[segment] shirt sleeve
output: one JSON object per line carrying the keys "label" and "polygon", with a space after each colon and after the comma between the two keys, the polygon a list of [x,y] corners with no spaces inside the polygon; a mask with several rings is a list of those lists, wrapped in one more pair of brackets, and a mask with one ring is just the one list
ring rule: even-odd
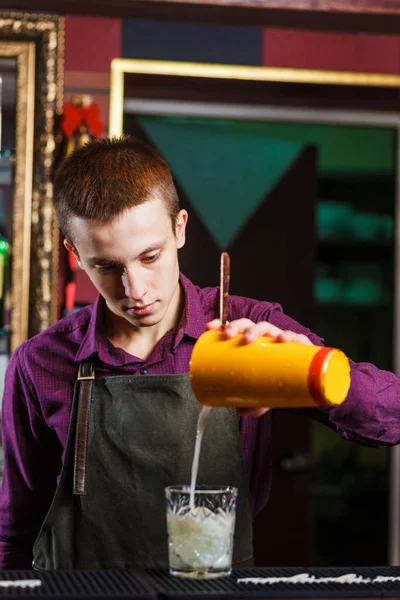
{"label": "shirt sleeve", "polygon": [[[400,378],[393,373],[381,370],[369,363],[356,363],[350,360],[351,372],[351,385],[346,400],[339,406],[332,408],[324,408],[306,409],[302,412],[334,429],[343,439],[353,440],[366,445],[378,447],[397,444],[400,440]],[[283,313],[279,305],[272,305],[264,314],[264,318],[282,329],[304,334],[316,345],[323,345],[323,340],[301,325]]]}
{"label": "shirt sleeve", "polygon": [[2,409],[2,440],[4,455],[4,472],[0,494],[0,569],[26,569],[32,567],[32,548],[48,509],[55,491],[57,479],[57,469],[53,454],[47,450],[54,445],[53,433],[45,423],[34,387],[28,376],[26,357],[27,342],[13,353],[6,373]]}

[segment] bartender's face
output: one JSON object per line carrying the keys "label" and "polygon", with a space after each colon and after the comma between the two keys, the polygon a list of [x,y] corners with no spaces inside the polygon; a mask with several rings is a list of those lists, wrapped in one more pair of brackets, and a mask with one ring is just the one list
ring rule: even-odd
{"label": "bartender's face", "polygon": [[148,327],[158,324],[177,310],[180,296],[179,283],[178,249],[184,245],[187,212],[182,210],[178,213],[175,229],[162,201],[156,197],[128,210],[107,223],[97,223],[76,217],[72,218],[71,227],[74,243],[65,242],[66,247],[74,251],[80,265],[86,272],[102,296],[111,312],[138,327]]}

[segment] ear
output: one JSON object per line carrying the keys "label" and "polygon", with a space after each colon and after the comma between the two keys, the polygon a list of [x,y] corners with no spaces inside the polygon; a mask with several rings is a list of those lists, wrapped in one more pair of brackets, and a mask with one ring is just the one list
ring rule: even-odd
{"label": "ear", "polygon": [[179,249],[183,247],[185,243],[186,239],[186,234],[185,236],[187,222],[188,218],[188,214],[186,210],[182,209],[179,212],[176,218],[175,230],[177,242],[177,248]]}
{"label": "ear", "polygon": [[80,259],[79,255],[75,247],[66,239],[64,239],[63,242],[64,246],[67,250],[67,251],[72,253],[74,255],[79,267],[82,269],[83,269]]}

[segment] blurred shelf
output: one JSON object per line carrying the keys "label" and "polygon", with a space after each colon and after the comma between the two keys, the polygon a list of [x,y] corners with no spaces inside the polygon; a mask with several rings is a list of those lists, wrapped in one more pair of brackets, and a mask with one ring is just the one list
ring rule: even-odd
{"label": "blurred shelf", "polygon": [[376,304],[353,304],[342,302],[321,302],[322,301],[315,300],[316,311],[339,311],[343,312],[344,311],[348,312],[353,311],[379,311],[391,309],[392,306],[390,302],[384,302]]}
{"label": "blurred shelf", "polygon": [[317,257],[320,259],[331,260],[339,258],[359,259],[366,260],[380,259],[384,256],[385,258],[394,257],[394,241],[389,241],[379,240],[375,241],[353,240],[317,239]]}
{"label": "blurred shelf", "polygon": [[356,171],[353,170],[349,171],[338,171],[324,172],[319,175],[319,180],[323,183],[338,183],[352,186],[356,184],[369,186],[374,183],[381,185],[393,186],[395,181],[395,171],[392,173],[386,170],[373,172],[369,171]]}
{"label": "blurred shelf", "polygon": [[382,239],[370,240],[357,239],[335,238],[318,238],[317,243],[318,247],[345,247],[352,248],[379,247],[393,249],[394,247],[394,240],[386,240]]}
{"label": "blurred shelf", "polygon": [[319,198],[323,199],[342,197],[351,197],[356,201],[361,199],[363,195],[368,203],[374,196],[380,198],[379,207],[375,206],[379,211],[384,211],[391,210],[393,206],[393,200],[395,193],[395,173],[376,174],[356,173],[339,173],[325,174],[319,177],[318,182]]}

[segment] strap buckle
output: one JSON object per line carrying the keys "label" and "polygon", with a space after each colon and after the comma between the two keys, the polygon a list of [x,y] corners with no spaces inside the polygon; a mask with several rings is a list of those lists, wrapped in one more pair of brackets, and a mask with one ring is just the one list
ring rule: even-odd
{"label": "strap buckle", "polygon": [[77,379],[78,381],[93,380],[95,379],[95,367],[93,363],[80,363],[79,366]]}

